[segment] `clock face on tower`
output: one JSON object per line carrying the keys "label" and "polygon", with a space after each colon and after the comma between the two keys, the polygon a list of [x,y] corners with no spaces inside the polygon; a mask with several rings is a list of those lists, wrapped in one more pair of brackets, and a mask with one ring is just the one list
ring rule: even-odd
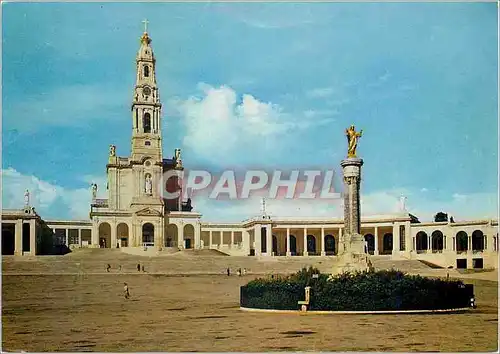
{"label": "clock face on tower", "polygon": [[146,85],[143,89],[143,94],[147,96],[149,96],[151,93],[151,89],[147,86]]}

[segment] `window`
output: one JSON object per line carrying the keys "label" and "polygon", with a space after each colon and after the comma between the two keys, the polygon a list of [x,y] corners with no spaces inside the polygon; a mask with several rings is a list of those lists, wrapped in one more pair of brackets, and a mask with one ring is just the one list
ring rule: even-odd
{"label": "window", "polygon": [[151,145],[150,141],[145,141],[145,144],[146,146],[150,146]]}
{"label": "window", "polygon": [[144,77],[149,77],[149,66],[145,65],[143,67],[144,73]]}
{"label": "window", "polygon": [[405,227],[404,225],[400,225],[400,251],[405,251],[405,246],[406,248],[405,241]]}
{"label": "window", "polygon": [[147,111],[144,115],[143,122],[144,133],[150,133],[151,131],[151,118],[149,113]]}

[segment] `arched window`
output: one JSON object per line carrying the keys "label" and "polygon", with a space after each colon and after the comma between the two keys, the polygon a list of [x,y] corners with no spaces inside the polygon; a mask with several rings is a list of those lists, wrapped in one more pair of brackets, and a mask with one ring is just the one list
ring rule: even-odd
{"label": "arched window", "polygon": [[147,111],[144,115],[143,122],[144,133],[150,133],[151,131],[151,117],[149,113]]}
{"label": "arched window", "polygon": [[366,250],[369,254],[373,255],[375,250],[375,240],[374,235],[370,234],[366,234],[364,237],[366,244],[367,250]]}
{"label": "arched window", "polygon": [[143,67],[144,77],[149,77],[149,67],[148,65],[144,65]]}

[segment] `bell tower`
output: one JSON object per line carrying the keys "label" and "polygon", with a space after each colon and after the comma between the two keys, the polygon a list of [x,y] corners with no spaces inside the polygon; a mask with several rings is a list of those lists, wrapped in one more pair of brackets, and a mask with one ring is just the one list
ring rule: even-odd
{"label": "bell tower", "polygon": [[144,20],[145,30],[140,40],[141,45],[136,57],[136,81],[133,100],[131,107],[132,115],[132,160],[137,161],[141,161],[145,158],[149,158],[157,162],[162,162],[161,125],[161,106],[158,87],[157,87],[155,66],[156,62],[151,45],[152,41],[147,32],[147,20]]}

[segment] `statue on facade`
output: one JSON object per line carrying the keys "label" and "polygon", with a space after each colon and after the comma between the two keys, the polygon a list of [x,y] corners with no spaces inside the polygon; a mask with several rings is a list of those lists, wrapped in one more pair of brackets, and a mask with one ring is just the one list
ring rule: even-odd
{"label": "statue on facade", "polygon": [[152,180],[151,175],[147,174],[146,176],[145,183],[145,190],[146,194],[151,195],[152,193]]}
{"label": "statue on facade", "polygon": [[25,192],[24,196],[25,202],[25,206],[28,207],[30,203],[30,194],[28,188]]}
{"label": "statue on facade", "polygon": [[357,141],[362,135],[362,129],[359,133],[355,131],[355,127],[356,126],[352,125],[347,129],[346,130],[346,134],[348,142],[348,158],[355,158],[356,156]]}
{"label": "statue on facade", "polygon": [[95,200],[97,196],[97,191],[98,187],[97,184],[94,183],[91,185],[92,189],[92,200]]}
{"label": "statue on facade", "polygon": [[406,210],[406,203],[407,197],[406,197],[402,195],[400,198],[400,204],[399,206],[400,212],[405,212]]}
{"label": "statue on facade", "polygon": [[110,151],[109,156],[115,156],[116,154],[116,146],[114,145],[110,145]]}
{"label": "statue on facade", "polygon": [[175,150],[174,160],[175,158],[175,167],[176,169],[180,169],[184,166],[182,166],[181,153],[181,149],[177,148]]}

